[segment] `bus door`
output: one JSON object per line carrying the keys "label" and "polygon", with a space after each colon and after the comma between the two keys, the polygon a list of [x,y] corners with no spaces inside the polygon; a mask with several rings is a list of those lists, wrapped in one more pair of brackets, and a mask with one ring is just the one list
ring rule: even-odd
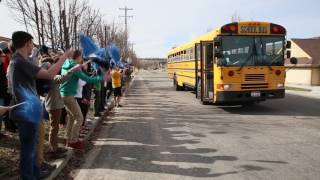
{"label": "bus door", "polygon": [[212,102],[213,100],[213,58],[213,41],[201,41],[200,44],[200,72],[201,86],[201,101],[206,102]]}
{"label": "bus door", "polygon": [[202,97],[201,92],[201,72],[202,70],[200,64],[200,58],[201,52],[200,54],[201,46],[200,48],[201,44],[200,43],[196,43],[195,46],[194,56],[195,62],[195,84],[196,90],[195,95],[196,93],[196,98],[200,98]]}

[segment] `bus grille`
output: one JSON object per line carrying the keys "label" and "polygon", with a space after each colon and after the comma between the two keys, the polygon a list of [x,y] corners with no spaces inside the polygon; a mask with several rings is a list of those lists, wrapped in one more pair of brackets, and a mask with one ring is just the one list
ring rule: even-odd
{"label": "bus grille", "polygon": [[241,84],[241,89],[246,90],[261,89],[267,89],[268,87],[268,83],[259,83],[255,84]]}
{"label": "bus grille", "polygon": [[265,75],[263,74],[245,74],[245,80],[246,82],[259,81],[265,81]]}

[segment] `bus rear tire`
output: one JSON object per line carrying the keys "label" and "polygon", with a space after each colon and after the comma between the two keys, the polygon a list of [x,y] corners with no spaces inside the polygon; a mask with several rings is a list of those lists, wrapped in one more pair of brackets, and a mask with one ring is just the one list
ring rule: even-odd
{"label": "bus rear tire", "polygon": [[173,86],[176,91],[182,91],[183,87],[179,86],[178,83],[174,77],[173,82]]}

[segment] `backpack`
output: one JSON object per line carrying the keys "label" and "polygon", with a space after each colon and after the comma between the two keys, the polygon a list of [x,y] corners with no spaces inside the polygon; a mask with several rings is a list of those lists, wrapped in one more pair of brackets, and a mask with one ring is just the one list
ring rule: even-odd
{"label": "backpack", "polygon": [[[37,79],[36,82],[36,88],[38,95],[42,96],[46,96],[53,87],[54,83],[53,85],[53,80],[43,79]],[[40,67],[45,68],[43,69],[48,69],[48,62],[45,62],[41,64]],[[49,59],[51,58],[46,58]],[[46,59],[45,57],[44,59]]]}
{"label": "backpack", "polygon": [[38,95],[42,96],[46,96],[53,87],[53,80],[41,79],[37,79],[36,82],[36,88]]}

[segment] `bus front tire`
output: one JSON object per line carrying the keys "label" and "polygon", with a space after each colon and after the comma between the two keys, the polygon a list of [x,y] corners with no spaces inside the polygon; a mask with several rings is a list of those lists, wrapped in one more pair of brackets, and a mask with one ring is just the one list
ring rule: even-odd
{"label": "bus front tire", "polygon": [[184,87],[179,86],[178,83],[174,77],[173,83],[174,89],[177,91],[182,91],[182,88]]}

